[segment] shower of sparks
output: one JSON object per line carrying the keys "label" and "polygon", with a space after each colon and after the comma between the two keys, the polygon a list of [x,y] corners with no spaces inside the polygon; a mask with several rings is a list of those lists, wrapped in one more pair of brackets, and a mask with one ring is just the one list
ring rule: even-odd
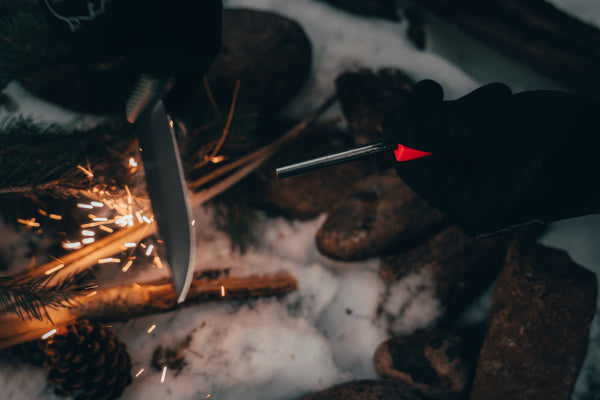
{"label": "shower of sparks", "polygon": [[133,263],[133,259],[129,259],[131,260],[128,260],[126,264],[123,266],[122,270],[123,272],[127,272],[129,268],[130,268]]}
{"label": "shower of sparks", "polygon": [[56,329],[52,329],[41,337],[43,340],[47,339],[56,333],[57,331]]}
{"label": "shower of sparks", "polygon": [[225,297],[226,291],[225,293],[225,289],[223,285],[222,284],[220,288],[221,292],[221,296],[224,297]]}
{"label": "shower of sparks", "polygon": [[156,327],[156,324],[153,324],[147,331],[147,333],[151,333]]}
{"label": "shower of sparks", "polygon": [[150,245],[149,245],[145,253],[146,256],[150,256],[154,248],[154,245],[152,244]]}
{"label": "shower of sparks", "polygon": [[50,275],[59,270],[63,268],[66,265],[63,263],[60,264],[54,267],[49,269],[50,270],[45,271],[45,275]]}
{"label": "shower of sparks", "polygon": [[93,178],[94,176],[95,175],[91,172],[92,171],[85,168],[80,165],[79,165],[76,167],[84,173],[84,174],[90,178]]}
{"label": "shower of sparks", "polygon": [[164,383],[166,375],[167,370],[167,366],[164,366],[163,369],[161,379],[161,383]]}
{"label": "shower of sparks", "polygon": [[143,368],[139,370],[135,376],[136,379],[138,377],[143,373],[144,369],[144,368]]}

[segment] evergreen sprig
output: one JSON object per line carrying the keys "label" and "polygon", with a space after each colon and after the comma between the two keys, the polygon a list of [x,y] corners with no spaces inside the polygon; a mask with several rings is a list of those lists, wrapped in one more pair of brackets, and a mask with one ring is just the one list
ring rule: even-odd
{"label": "evergreen sprig", "polygon": [[48,310],[71,306],[76,302],[76,297],[88,293],[95,285],[94,275],[88,270],[61,278],[58,282],[52,283],[57,273],[32,278],[26,275],[19,277],[0,277],[0,312],[12,312],[22,319],[46,319],[51,320]]}

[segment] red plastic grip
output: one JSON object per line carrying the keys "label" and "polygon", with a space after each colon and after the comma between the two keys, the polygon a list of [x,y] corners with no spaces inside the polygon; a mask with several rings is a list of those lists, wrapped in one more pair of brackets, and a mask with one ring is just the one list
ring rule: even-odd
{"label": "red plastic grip", "polygon": [[410,148],[403,145],[399,144],[396,150],[394,150],[394,154],[398,162],[407,161],[416,159],[431,155],[432,153],[422,151]]}

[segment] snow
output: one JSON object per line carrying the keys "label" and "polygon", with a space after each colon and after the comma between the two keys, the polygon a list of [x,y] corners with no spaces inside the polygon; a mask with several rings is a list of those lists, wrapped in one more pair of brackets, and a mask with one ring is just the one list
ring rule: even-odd
{"label": "snow", "polygon": [[[197,232],[197,269],[229,268],[231,275],[241,276],[253,273],[290,272],[299,282],[298,290],[284,297],[245,302],[227,302],[196,305],[171,313],[142,317],[112,326],[128,347],[133,363],[133,373],[144,370],[125,391],[122,399],[196,399],[209,397],[216,399],[291,399],[347,380],[374,377],[372,358],[376,346],[388,337],[388,331],[406,333],[432,325],[442,312],[443,305],[433,297],[428,276],[410,275],[386,291],[377,273],[379,260],[373,259],[358,263],[335,262],[322,256],[316,248],[314,237],[325,216],[306,222],[262,217],[258,231],[260,240],[244,254],[232,251],[229,238],[214,227],[211,208],[199,207],[195,211]],[[423,52],[415,49],[405,38],[406,22],[393,23],[379,19],[354,16],[313,0],[225,0],[226,7],[239,6],[270,10],[290,17],[301,23],[313,45],[313,71],[305,87],[284,113],[291,116],[304,116],[334,91],[334,79],[340,72],[361,67],[399,67],[414,79],[432,78],[441,83],[448,98],[456,98],[484,83],[494,80],[507,82],[515,90],[554,88],[558,86],[446,26],[433,21],[427,28],[428,50]],[[596,244],[600,228],[600,215],[554,223],[542,239],[542,243],[566,249],[576,261],[595,271],[600,271],[600,251]],[[0,355],[0,400],[57,399],[46,385],[43,370],[28,365],[16,364],[7,355]],[[40,119],[68,123],[96,121],[93,117],[72,114],[27,95],[17,84],[11,84],[7,91],[19,101],[22,112]],[[177,347],[189,336],[190,346],[181,350],[187,364],[180,373],[167,369],[165,381],[161,384],[161,373],[150,366],[152,354],[156,346]],[[600,357],[600,324],[595,318],[589,354],[577,385],[576,399],[587,399],[588,380],[599,374],[594,367]],[[594,0],[552,0],[556,5],[585,20],[600,25],[600,4]],[[25,254],[27,247],[21,236],[14,237],[9,228],[0,226],[3,251]],[[469,322],[484,319],[488,309],[491,289],[462,316]],[[151,279],[146,273],[132,271],[125,279]],[[403,313],[390,323],[386,315],[397,315],[400,309]],[[147,329],[155,324],[156,328],[150,334]]]}

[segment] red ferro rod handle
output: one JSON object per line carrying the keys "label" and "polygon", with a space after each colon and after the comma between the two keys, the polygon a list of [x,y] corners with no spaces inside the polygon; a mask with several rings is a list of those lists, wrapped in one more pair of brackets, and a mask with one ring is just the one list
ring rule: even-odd
{"label": "red ferro rod handle", "polygon": [[419,150],[413,149],[400,144],[399,143],[397,147],[394,151],[394,154],[398,162],[414,160],[420,158],[431,155],[433,153],[426,152]]}

